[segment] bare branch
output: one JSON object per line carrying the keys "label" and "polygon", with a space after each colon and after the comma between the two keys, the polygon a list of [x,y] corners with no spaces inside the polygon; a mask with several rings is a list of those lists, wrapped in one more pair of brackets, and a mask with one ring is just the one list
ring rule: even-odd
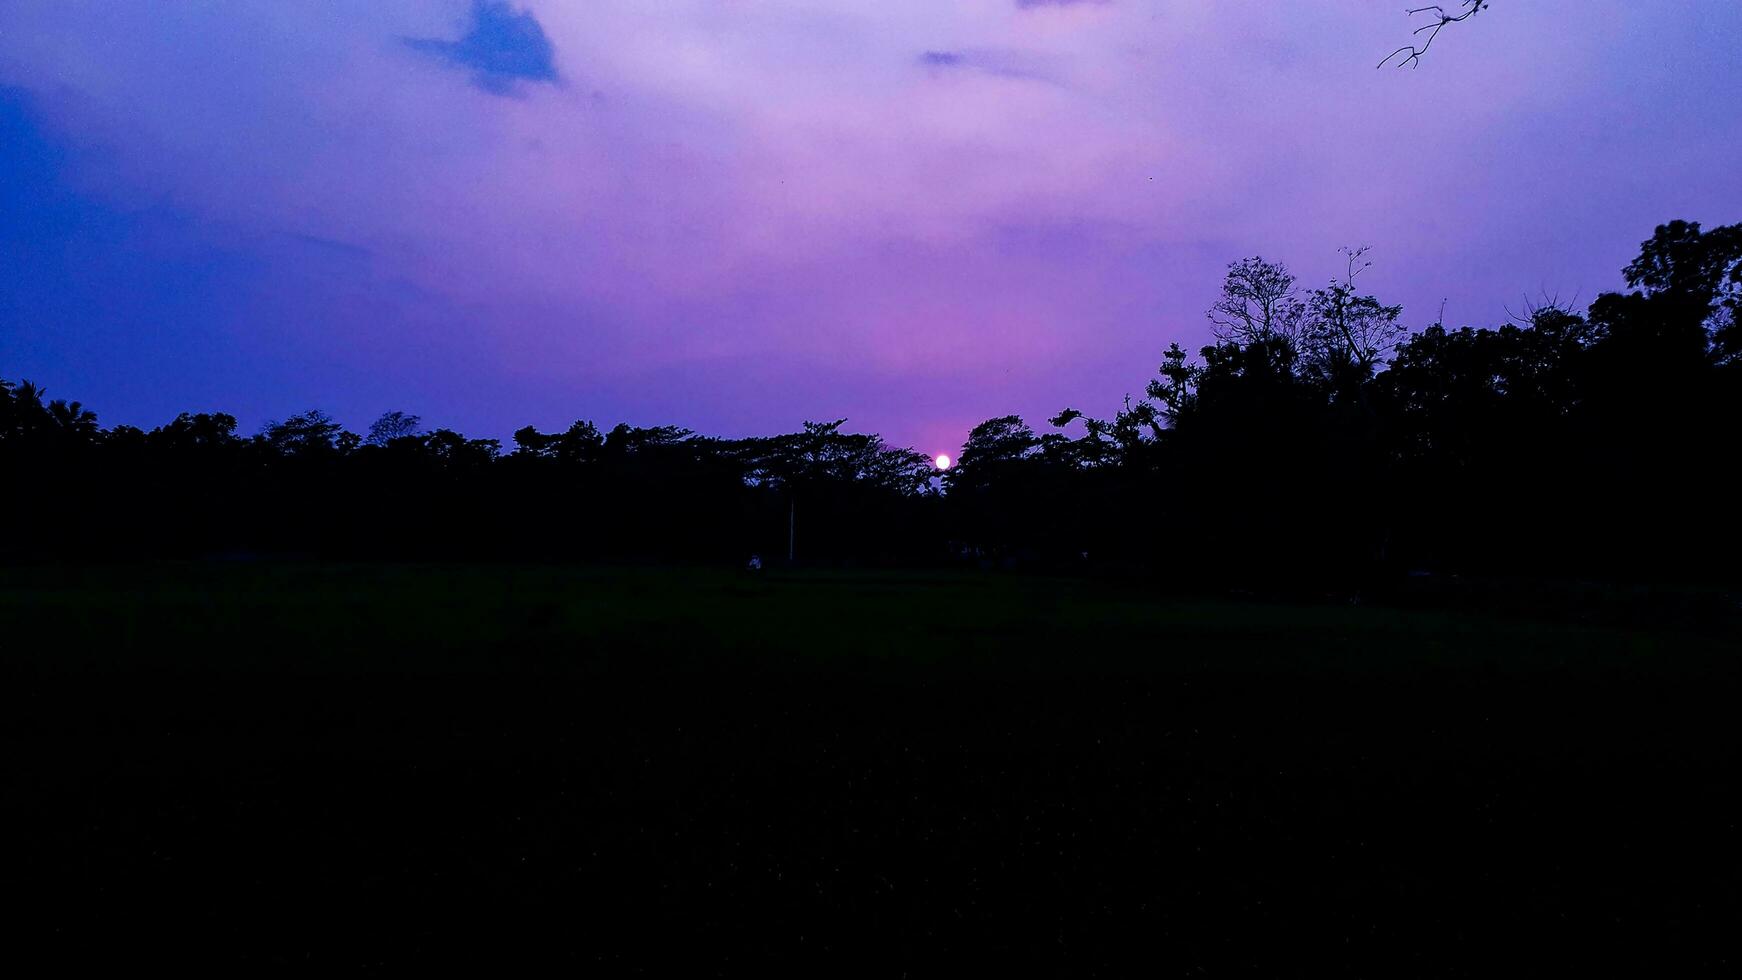
{"label": "bare branch", "polygon": [[1425,13],[1430,15],[1432,21],[1415,29],[1411,35],[1418,38],[1426,31],[1427,37],[1419,46],[1412,44],[1401,46],[1386,57],[1375,67],[1382,68],[1397,58],[1397,67],[1418,67],[1422,56],[1427,52],[1441,31],[1448,25],[1462,22],[1487,8],[1489,0],[1462,0],[1462,13],[1450,14],[1439,4],[1408,9],[1406,13],[1410,17]]}
{"label": "bare branch", "polygon": [[1217,340],[1245,345],[1279,339],[1292,342],[1296,340],[1304,311],[1295,283],[1295,277],[1282,265],[1254,256],[1229,265],[1220,297],[1208,312]]}
{"label": "bare branch", "polygon": [[1527,293],[1523,297],[1522,314],[1512,312],[1509,304],[1503,306],[1511,321],[1523,327],[1533,326],[1540,315],[1547,312],[1571,313],[1576,307],[1580,295],[1575,292],[1571,300],[1563,302],[1558,291],[1551,294],[1546,288],[1539,289],[1540,299],[1532,299]]}

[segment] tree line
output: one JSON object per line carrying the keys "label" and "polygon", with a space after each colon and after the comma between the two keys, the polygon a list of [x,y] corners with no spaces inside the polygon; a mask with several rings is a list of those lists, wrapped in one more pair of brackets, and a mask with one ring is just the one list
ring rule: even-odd
{"label": "tree line", "polygon": [[975,426],[955,467],[938,478],[927,457],[831,420],[773,437],[721,440],[671,426],[517,430],[510,445],[423,426],[416,416],[391,411],[359,435],[318,410],[273,422],[247,436],[226,413],[185,413],[154,429],[102,425],[80,402],[51,399],[31,382],[0,382],[0,499],[7,503],[2,553],[12,559],[144,555],[280,554],[423,558],[520,557],[743,561],[749,554],[823,562],[959,563],[1124,569],[1188,581],[1341,584],[1418,571],[1651,578],[1731,578],[1738,532],[1732,472],[1742,414],[1742,224],[1711,229],[1680,220],[1659,227],[1624,271],[1629,292],[1601,294],[1583,311],[1545,300],[1495,328],[1403,327],[1400,308],[1363,291],[1364,249],[1347,250],[1344,273],[1319,288],[1304,288],[1284,265],[1254,256],[1231,264],[1209,316],[1216,340],[1192,355],[1175,342],[1140,396],[1126,396],[1109,416],[1064,410],[1040,433],[1015,415]]}

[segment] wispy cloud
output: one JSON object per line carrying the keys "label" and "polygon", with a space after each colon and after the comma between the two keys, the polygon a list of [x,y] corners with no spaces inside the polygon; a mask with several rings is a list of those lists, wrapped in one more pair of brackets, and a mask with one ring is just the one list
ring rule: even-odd
{"label": "wispy cloud", "polygon": [[939,71],[960,70],[973,71],[1005,78],[1051,82],[1059,80],[1045,59],[1033,53],[1009,49],[964,49],[960,50],[929,50],[921,53],[917,61],[923,66]]}
{"label": "wispy cloud", "polygon": [[[887,0],[879,4],[723,3],[718,0],[377,0],[361,3],[92,4],[0,1],[0,373],[98,403],[106,422],[157,424],[189,406],[233,411],[250,424],[319,403],[359,425],[388,408],[411,408],[478,435],[566,425],[579,415],[746,434],[846,414],[900,441],[944,446],[991,413],[1043,416],[1141,385],[1160,346],[1209,342],[1203,313],[1230,258],[1257,253],[1289,261],[1309,282],[1336,272],[1336,245],[1372,241],[1381,251],[1369,287],[1411,318],[1501,319],[1517,288],[1606,289],[1656,221],[1742,214],[1742,184],[1726,177],[1742,132],[1732,46],[1688,42],[1742,37],[1742,5],[1592,0],[1589,22],[1557,22],[1553,4],[1523,4],[1417,73],[1374,73],[1400,22],[1367,4],[1329,3],[1310,22],[1284,16],[1277,4]],[[558,98],[454,98],[476,83],[486,91]],[[1488,80],[1483,99],[1464,97],[1476,76]],[[1567,146],[1592,148],[1569,169]]]}

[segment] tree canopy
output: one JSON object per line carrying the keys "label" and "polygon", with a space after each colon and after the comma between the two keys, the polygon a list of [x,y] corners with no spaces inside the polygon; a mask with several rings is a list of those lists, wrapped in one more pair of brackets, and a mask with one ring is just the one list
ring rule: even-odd
{"label": "tree canopy", "polygon": [[1318,288],[1303,288],[1283,264],[1254,255],[1232,263],[1208,312],[1215,340],[1194,353],[1173,342],[1139,396],[1123,396],[1106,416],[1065,408],[1040,433],[1016,415],[993,417],[971,430],[954,469],[939,475],[926,456],[830,419],[775,436],[722,439],[674,426],[599,428],[584,418],[554,433],[524,426],[506,447],[389,411],[359,435],[319,409],[288,416],[246,436],[226,413],[184,413],[150,430],[104,426],[84,403],[52,397],[32,381],[0,382],[0,491],[10,520],[0,554],[15,558],[256,552],[332,555],[634,557],[740,561],[748,553],[783,555],[796,526],[803,561],[946,562],[1118,567],[1204,581],[1350,583],[1416,570],[1648,577],[1721,575],[1741,538],[1730,510],[1734,433],[1742,417],[1742,226],[1660,225],[1623,272],[1629,291],[1601,294],[1583,311],[1549,302],[1501,325],[1405,329],[1400,307],[1362,290],[1367,250],[1347,249],[1344,274]]}

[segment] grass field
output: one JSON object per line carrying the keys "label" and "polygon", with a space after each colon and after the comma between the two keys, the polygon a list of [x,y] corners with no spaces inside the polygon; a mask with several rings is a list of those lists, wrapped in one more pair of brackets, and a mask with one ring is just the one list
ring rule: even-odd
{"label": "grass field", "polygon": [[1348,975],[1561,974],[1575,963],[1721,969],[1735,964],[1738,639],[1708,624],[1624,629],[1477,612],[1248,602],[1164,595],[1138,584],[968,573],[737,573],[692,569],[238,563],[0,569],[8,876],[30,911],[14,920],[15,948],[53,957],[383,967],[550,957],[625,973],[678,957],[737,973],[769,960],[919,977],[1010,964],[1062,975],[1129,975],[1133,960],[1162,975],[1299,974],[1318,964]]}

